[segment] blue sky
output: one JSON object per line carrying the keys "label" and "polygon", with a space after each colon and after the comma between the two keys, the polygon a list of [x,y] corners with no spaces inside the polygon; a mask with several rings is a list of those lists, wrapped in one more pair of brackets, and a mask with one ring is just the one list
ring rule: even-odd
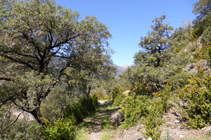
{"label": "blue sky", "polygon": [[73,10],[77,10],[83,19],[86,15],[95,16],[97,17],[99,21],[106,25],[108,29],[112,35],[112,39],[109,39],[110,46],[116,53],[112,55],[112,59],[115,64],[120,65],[133,65],[133,57],[141,48],[137,45],[140,41],[140,36],[145,36],[150,29],[151,31],[150,25],[152,25],[152,20],[156,17],[158,17],[165,14],[167,17],[164,22],[169,24],[175,28],[181,27],[182,23],[181,21],[186,22],[190,17],[192,20],[196,17],[192,12],[193,4],[199,0],[56,0],[57,3],[62,5]]}

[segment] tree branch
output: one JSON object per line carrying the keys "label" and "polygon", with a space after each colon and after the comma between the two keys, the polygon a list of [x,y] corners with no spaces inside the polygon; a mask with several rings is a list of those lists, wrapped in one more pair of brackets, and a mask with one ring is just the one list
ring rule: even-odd
{"label": "tree branch", "polygon": [[13,58],[9,56],[3,54],[2,56],[7,58],[15,62],[26,65],[27,66],[33,70],[35,70],[35,68],[29,64],[23,61],[16,59]]}
{"label": "tree branch", "polygon": [[0,77],[0,80],[11,81],[11,79],[9,78]]}
{"label": "tree branch", "polygon": [[23,112],[23,110],[12,123],[3,130],[4,131],[8,129],[8,128],[12,128],[11,127],[18,119]]}

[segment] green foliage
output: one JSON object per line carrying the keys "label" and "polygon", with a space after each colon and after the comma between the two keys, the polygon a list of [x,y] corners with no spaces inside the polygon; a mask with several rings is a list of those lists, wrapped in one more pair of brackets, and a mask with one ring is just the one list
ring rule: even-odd
{"label": "green foliage", "polygon": [[113,91],[112,93],[113,101],[113,106],[119,106],[122,102],[122,101],[126,96],[122,93],[127,89],[125,87],[121,86],[116,86]]}
{"label": "green foliage", "polygon": [[[43,102],[54,89],[53,88],[58,85],[59,82],[66,86],[63,88],[74,95],[84,95],[89,96],[94,84],[99,80],[109,79],[115,71],[110,56],[113,52],[108,46],[108,40],[111,36],[106,26],[98,21],[96,17],[87,16],[83,19],[78,18],[80,17],[77,11],[73,12],[69,9],[58,4],[53,0],[14,0],[4,1],[0,1],[0,17],[5,17],[0,19],[0,30],[2,31],[0,35],[0,82],[7,83],[0,87],[3,95],[0,98],[0,105],[2,105],[12,101],[20,108],[24,111],[31,113],[39,123],[45,125],[42,119],[42,113],[40,113],[40,107]],[[56,115],[64,110],[57,104],[55,105],[60,108],[54,112],[49,113],[49,115],[54,115],[50,121],[57,119],[63,115]],[[68,92],[60,92],[64,94]]]}
{"label": "green foliage", "polygon": [[78,101],[78,98],[73,95],[65,90],[63,90],[57,86],[53,88],[50,94],[47,99],[43,100],[43,101],[40,107],[41,112],[44,117],[51,123],[55,122],[54,121],[64,117],[65,111],[68,105]]}
{"label": "green foliage", "polygon": [[95,95],[98,99],[99,100],[110,100],[112,98],[112,94],[111,93],[107,93],[107,91],[103,88],[105,87],[98,88],[100,87],[96,87],[92,90],[91,95]]}
{"label": "green foliage", "polygon": [[[30,121],[30,122],[23,118],[24,119],[18,119],[12,126],[5,130],[3,130],[1,129],[0,135],[1,133],[0,139],[3,138],[5,140],[20,139],[25,140],[42,139],[43,139],[42,134],[42,126],[39,124],[34,120]],[[16,118],[15,116],[13,119]]]}
{"label": "green foliage", "polygon": [[50,125],[46,127],[45,128],[43,131],[43,135],[45,140],[71,140],[73,139],[75,135],[75,131],[76,127],[75,125],[76,121],[74,117],[72,116],[67,117],[69,118],[62,118],[57,120],[52,124],[54,125]]}
{"label": "green foliage", "polygon": [[182,27],[177,28],[179,29],[175,29],[174,33],[171,35],[172,44],[177,47],[175,49],[177,53],[180,52],[181,48],[188,44],[189,41],[187,36],[185,36],[186,29]]}
{"label": "green foliage", "polygon": [[[150,32],[149,30],[148,35],[149,36],[141,37],[141,41],[139,44],[143,50],[145,52],[140,53],[141,56],[142,54],[142,60],[138,60],[138,62],[141,66],[141,63],[143,63],[143,61],[149,65],[156,67],[160,66],[161,65],[161,61],[165,56],[166,53],[165,53],[170,47],[170,43],[169,36],[171,32],[173,29],[174,28],[168,25],[170,24],[163,24],[163,20],[167,17],[164,15],[160,17],[157,17],[153,20],[151,21],[155,23],[155,25],[151,25],[152,31]],[[136,63],[136,60],[135,61]]]}
{"label": "green foliage", "polygon": [[102,117],[101,122],[101,130],[106,129],[111,129],[112,125],[113,124],[109,121],[110,117],[110,116],[106,114]]}
{"label": "green foliage", "polygon": [[193,27],[192,35],[194,38],[198,38],[202,35],[204,31],[206,31],[209,26],[211,26],[210,21],[211,23],[211,13],[208,13],[205,17],[198,22],[195,22],[195,25]]}
{"label": "green foliage", "polygon": [[177,30],[176,28],[174,32],[171,36],[171,42],[174,46],[178,46],[183,47],[188,44],[188,43],[194,39],[193,36],[192,31],[193,33],[192,23],[190,22],[192,22],[190,18],[187,22],[182,24],[182,27],[179,27]]}
{"label": "green foliage", "polygon": [[203,43],[211,45],[211,26],[207,27],[206,29],[201,36],[201,43]]}
{"label": "green foliage", "polygon": [[211,1],[209,0],[199,0],[198,2],[194,3],[194,8],[192,12],[196,14],[197,16],[197,17],[194,22],[197,23],[198,23],[206,17],[208,13],[209,14],[211,12],[211,8],[210,4],[211,6]]}
{"label": "green foliage", "polygon": [[74,116],[76,118],[76,122],[79,123],[89,114],[93,111],[95,111],[96,110],[98,106],[97,97],[95,96],[90,96],[92,97],[81,99],[83,100],[78,101],[78,102],[68,106],[65,112],[65,116],[67,117],[70,116]]}
{"label": "green foliage", "polygon": [[194,25],[194,29],[193,34],[194,37],[200,37],[200,36],[206,29],[206,28],[210,26],[211,20],[211,1],[209,0],[200,0],[194,4],[194,8],[192,12],[196,14],[197,16],[197,18],[193,21]]}
{"label": "green foliage", "polygon": [[160,139],[161,134],[161,130],[160,132],[159,127],[164,121],[161,117],[162,114],[167,110],[167,106],[166,99],[164,98],[153,98],[150,102],[148,109],[148,113],[149,112],[145,118],[143,119],[143,123],[145,126],[145,131],[147,132],[142,132],[145,138],[151,137],[153,140],[157,140]]}
{"label": "green foliage", "polygon": [[126,96],[123,94],[121,93],[117,95],[113,101],[113,106],[119,106],[122,102],[123,100]]}
{"label": "green foliage", "polygon": [[198,61],[202,59],[207,60],[209,63],[211,60],[211,45],[210,44],[206,44],[209,42],[205,43],[204,42],[201,49],[196,49],[195,53],[193,55],[195,60]]}
{"label": "green foliage", "polygon": [[125,87],[121,86],[116,86],[112,92],[112,96],[114,101],[115,99],[118,95],[118,94],[122,94],[126,89]]}
{"label": "green foliage", "polygon": [[179,44],[174,42],[179,42],[184,40],[186,44],[190,37],[191,27],[189,24],[183,28],[180,28],[180,30],[174,33],[174,34],[171,38],[170,36],[173,29],[169,24],[164,24],[163,21],[165,18],[165,16],[162,16],[153,20],[156,25],[152,25],[152,32],[149,31],[147,36],[141,38],[141,42],[139,44],[143,50],[138,52],[134,57],[136,66],[132,67],[131,74],[127,74],[128,79],[133,79],[131,83],[133,89],[134,87],[136,93],[142,95],[150,95],[154,92],[156,92],[162,89],[169,78],[175,75],[175,71],[181,68],[183,64],[188,63],[189,59],[187,54],[182,54],[178,55],[174,51],[174,47],[177,47],[177,51],[181,51],[181,44],[178,46],[175,46]]}
{"label": "green foliage", "polygon": [[161,115],[166,111],[168,107],[166,102],[167,98],[157,97],[155,97],[151,99],[145,95],[136,95],[135,93],[131,93],[131,95],[127,97],[125,102],[124,111],[125,120],[122,124],[122,127],[127,128],[132,127],[130,126],[136,125],[138,121],[139,121],[144,124],[145,124],[146,131],[144,132],[142,132],[146,138],[150,137],[154,139],[158,139],[160,137],[161,133],[160,129],[159,131],[159,126],[162,124],[163,120],[161,119]]}
{"label": "green foliage", "polygon": [[136,94],[135,93],[131,93],[131,96],[128,96],[126,99],[124,109],[125,107],[124,112],[125,121],[122,123],[123,127],[128,128],[138,123],[136,122],[141,119],[141,117],[147,116],[148,112],[149,114],[148,110],[149,100],[148,101],[147,96],[136,96]]}
{"label": "green foliage", "polygon": [[151,114],[145,119],[144,119],[143,123],[145,126],[145,128],[146,132],[144,132],[142,131],[143,134],[146,139],[149,137],[150,137],[154,140],[156,140],[160,139],[161,133],[163,133],[159,130],[159,126],[162,124],[163,120],[162,119],[157,117],[156,115],[152,113],[153,114]]}
{"label": "green foliage", "polygon": [[183,117],[187,119],[188,121],[184,123],[190,128],[200,128],[204,127],[207,123],[211,123],[210,114],[211,116],[211,109],[210,111],[211,105],[211,86],[210,88],[211,81],[211,77],[203,73],[203,69],[201,68],[199,68],[199,72],[194,76],[188,80],[188,84],[186,85],[182,88],[178,89],[178,91],[177,92],[181,100],[187,100],[188,104],[188,106],[182,106],[183,108]]}

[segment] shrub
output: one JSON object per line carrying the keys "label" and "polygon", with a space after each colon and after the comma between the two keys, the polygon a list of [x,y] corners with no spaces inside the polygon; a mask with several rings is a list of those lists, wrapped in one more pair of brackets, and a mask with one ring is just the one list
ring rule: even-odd
{"label": "shrub", "polygon": [[166,99],[164,98],[155,98],[151,99],[149,104],[150,104],[148,108],[148,113],[144,119],[142,121],[145,126],[145,132],[142,132],[145,138],[151,137],[154,140],[155,140],[159,139],[161,135],[161,130],[160,132],[159,127],[163,122],[164,121],[161,117],[162,114],[167,110],[167,106]]}
{"label": "shrub", "polygon": [[43,135],[45,140],[72,140],[74,138],[75,134],[75,130],[76,126],[75,125],[76,121],[74,116],[72,116],[68,118],[62,118],[57,120],[52,124],[54,125],[48,125],[43,131]]}
{"label": "shrub", "polygon": [[122,101],[126,96],[122,93],[127,89],[125,87],[121,86],[116,86],[113,91],[112,93],[113,101],[113,106],[119,106],[122,102]]}
{"label": "shrub", "polygon": [[123,122],[123,126],[124,128],[128,128],[136,124],[137,124],[137,122],[142,116],[146,116],[148,113],[148,109],[149,101],[146,96],[140,95],[142,96],[137,96],[136,93],[131,93],[131,96],[129,96],[126,98],[124,113],[125,121]]}
{"label": "shrub", "polygon": [[121,86],[117,86],[113,89],[112,94],[113,100],[115,100],[115,99],[118,95],[123,93],[126,89],[126,88]]}
{"label": "shrub", "polygon": [[105,89],[101,88],[95,88],[94,91],[93,89],[91,94],[96,96],[98,99],[99,100],[110,100],[112,98],[112,94],[107,93],[107,91]]}
{"label": "shrub", "polygon": [[182,106],[183,110],[183,118],[187,119],[189,121],[185,122],[185,125],[188,125],[189,128],[200,128],[204,127],[207,123],[211,123],[211,117],[210,119],[211,113],[211,76],[208,76],[203,73],[203,69],[199,68],[199,70],[197,74],[187,81],[190,82],[182,88],[178,89],[177,93],[178,93],[180,99],[183,100],[187,100],[188,104],[188,106]]}
{"label": "shrub", "polygon": [[113,101],[113,106],[119,106],[122,102],[126,96],[125,95],[121,93],[120,95],[119,93]]}
{"label": "shrub", "polygon": [[143,123],[145,126],[145,128],[146,132],[144,132],[142,131],[143,134],[146,139],[149,137],[150,137],[154,140],[158,140],[160,137],[162,132],[159,130],[159,126],[163,123],[163,120],[156,115],[155,112],[151,112],[153,113],[150,113],[150,115],[148,115],[146,119],[144,119]]}
{"label": "shrub", "polygon": [[132,127],[130,126],[136,125],[138,121],[139,121],[144,124],[145,124],[146,132],[141,132],[144,134],[145,138],[151,137],[153,139],[157,139],[160,137],[161,133],[161,131],[159,131],[159,127],[162,123],[163,121],[161,117],[161,115],[168,109],[167,104],[166,100],[167,100],[166,96],[161,98],[162,97],[157,97],[149,98],[148,96],[144,95],[136,95],[136,93],[131,93],[131,95],[127,97],[125,102],[124,111],[125,120],[122,124],[122,127],[127,128]]}
{"label": "shrub", "polygon": [[96,110],[98,106],[97,98],[96,96],[92,96],[88,98],[85,98],[74,104],[70,105],[68,105],[68,106],[65,113],[65,117],[72,116],[74,116],[76,118],[76,122],[79,123],[91,112]]}

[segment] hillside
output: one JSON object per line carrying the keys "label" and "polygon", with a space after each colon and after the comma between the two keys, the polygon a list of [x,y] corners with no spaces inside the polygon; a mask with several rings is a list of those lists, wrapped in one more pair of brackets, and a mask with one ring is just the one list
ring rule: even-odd
{"label": "hillside", "polygon": [[119,66],[115,64],[112,65],[117,68],[117,71],[116,76],[118,76],[119,75],[129,67],[131,66],[129,65],[127,65]]}

